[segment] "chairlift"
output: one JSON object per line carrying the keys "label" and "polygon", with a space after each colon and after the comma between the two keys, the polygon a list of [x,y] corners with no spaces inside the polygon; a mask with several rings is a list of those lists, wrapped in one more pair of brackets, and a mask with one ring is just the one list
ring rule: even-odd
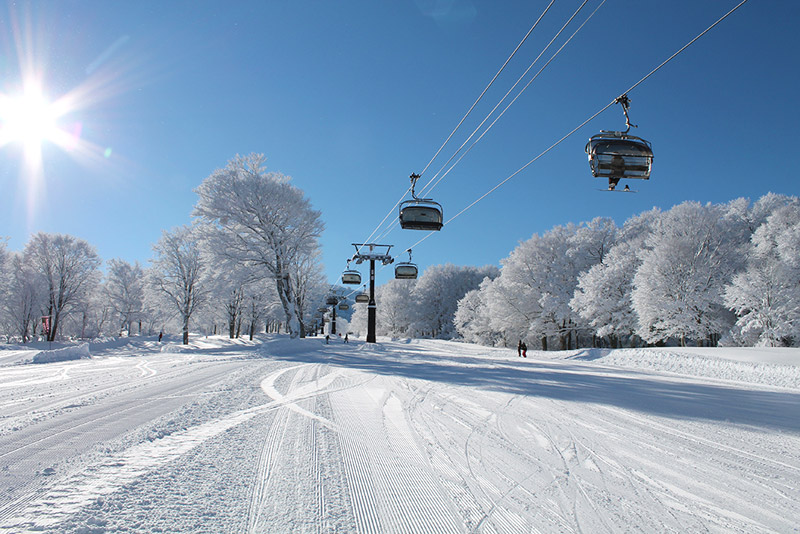
{"label": "chairlift", "polygon": [[628,115],[629,101],[627,95],[623,95],[615,101],[622,105],[626,120],[627,129],[623,132],[601,130],[600,133],[591,137],[585,148],[589,161],[591,170],[594,177],[608,178],[609,184],[608,190],[613,191],[621,179],[649,179],[651,171],[653,158],[652,146],[649,142],[639,137],[627,134],[631,126],[636,127],[630,123]]}
{"label": "chairlift", "polygon": [[338,304],[338,298],[334,296],[328,296],[326,300],[326,304],[329,306],[334,306]]}
{"label": "chairlift", "polygon": [[363,286],[363,287],[362,291],[356,294],[355,297],[355,302],[358,303],[368,303],[370,299],[369,295],[366,291],[366,286]]}
{"label": "chairlift", "polygon": [[399,213],[400,228],[407,229],[433,231],[440,231],[443,225],[443,212],[441,204],[432,199],[418,198],[415,193],[416,180],[421,176],[417,174],[411,174],[411,191],[412,199],[404,201],[400,204]]}
{"label": "chairlift", "polygon": [[406,250],[409,254],[409,262],[400,262],[395,265],[395,279],[417,279],[418,275],[418,270],[417,265],[411,262],[411,249]]}
{"label": "chairlift", "polygon": [[361,275],[359,271],[353,270],[349,268],[350,260],[348,260],[347,265],[348,268],[343,272],[342,276],[342,280],[343,284],[356,285],[361,284]]}
{"label": "chairlift", "polygon": [[326,307],[319,307],[317,311],[322,314],[326,313],[328,310],[328,308]]}
{"label": "chairlift", "polygon": [[342,311],[346,311],[350,309],[350,308],[349,304],[343,302],[339,304],[338,309]]}

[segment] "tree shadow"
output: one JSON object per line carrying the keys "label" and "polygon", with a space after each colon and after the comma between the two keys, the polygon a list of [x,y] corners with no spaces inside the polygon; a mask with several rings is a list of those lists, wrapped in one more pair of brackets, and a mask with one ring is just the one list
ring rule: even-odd
{"label": "tree shadow", "polygon": [[438,382],[517,395],[544,397],[557,400],[602,404],[676,419],[724,422],[766,429],[800,433],[800,393],[747,389],[746,383],[739,387],[705,383],[698,380],[655,376],[651,373],[625,369],[616,370],[568,361],[525,360],[470,357],[441,353],[431,354],[428,349],[411,345],[367,345],[354,339],[350,344],[310,345],[306,347],[264,344],[262,357],[296,362],[315,363],[351,368],[378,374]]}

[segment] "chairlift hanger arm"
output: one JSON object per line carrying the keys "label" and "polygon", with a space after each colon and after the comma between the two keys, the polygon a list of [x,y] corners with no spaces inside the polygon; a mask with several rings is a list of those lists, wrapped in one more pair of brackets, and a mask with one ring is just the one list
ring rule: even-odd
{"label": "chairlift hanger arm", "polygon": [[630,122],[628,111],[630,106],[630,100],[626,92],[615,99],[614,103],[618,103],[621,105],[626,121],[626,130],[622,133],[627,134],[631,127],[637,128],[638,126]]}

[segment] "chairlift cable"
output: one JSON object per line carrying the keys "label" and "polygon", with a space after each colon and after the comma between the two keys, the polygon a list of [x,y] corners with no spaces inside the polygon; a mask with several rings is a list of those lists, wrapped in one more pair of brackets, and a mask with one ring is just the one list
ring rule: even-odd
{"label": "chairlift cable", "polygon": [[[364,243],[370,243],[372,238],[381,227],[386,221],[394,212],[395,208],[398,207],[405,197],[405,193],[411,189],[409,187],[403,194],[387,213],[381,221],[375,228],[366,240],[364,240]],[[363,247],[359,247],[356,252],[357,255]],[[393,227],[393,225],[389,225],[389,229]]]}
{"label": "chairlift cable", "polygon": [[742,0],[739,4],[734,7],[724,15],[705,30],[699,34],[671,56],[664,61],[632,86],[620,95],[624,95],[630,92],[647,79],[653,74],[681,53],[696,41],[703,36],[746,3],[749,0]]}
{"label": "chairlift cable", "polygon": [[425,167],[419,174],[423,175],[438,156],[447,144],[488,90],[503,71],[507,65],[530,35],[555,2],[555,0],[551,0],[549,5],[545,9],[527,33],[501,67],[486,87],[459,122]]}
{"label": "chairlift cable", "polygon": [[[442,174],[430,187],[427,192],[432,191],[435,186],[457,166],[460,162],[472,149],[489,131],[522,94],[538,77],[560,53],[566,46],[589,21],[604,4],[607,0],[603,0],[597,7],[587,18],[539,70],[511,101],[486,129],[469,147],[447,171]],[[584,2],[545,48],[540,55],[531,65],[532,68],[535,63],[564,30],[585,5],[586,1]],[[484,123],[517,85],[516,82],[514,85],[487,117],[484,120]],[[467,143],[483,124],[483,121],[481,124],[463,144]],[[527,74],[531,67],[528,68],[518,82]],[[453,158],[452,158],[444,165],[447,166]],[[455,157],[458,151],[452,156]],[[464,144],[459,149],[463,148]]]}
{"label": "chairlift cable", "polygon": [[[556,0],[551,0],[550,4],[548,5],[527,33],[501,67],[486,87],[442,145],[420,174],[420,176],[425,172],[450,140],[488,90],[496,80],[514,56],[541,21],[552,6]],[[481,126],[485,123],[508,96],[552,44],[581,10],[589,0],[584,0],[578,9],[545,48],[541,52],[519,79],[515,83],[476,129],[462,145],[456,151],[442,168],[446,167],[464,146],[475,134]],[[402,197],[394,205],[383,219],[372,232],[366,242],[369,242],[375,234],[378,231],[402,200]],[[398,224],[396,220],[395,222],[389,225],[380,236],[378,240],[382,239],[392,231]],[[424,195],[424,190],[429,187],[430,181],[423,188],[422,194]],[[438,184],[444,176],[442,176],[434,185]],[[523,90],[523,91],[530,85],[530,81]],[[605,3],[606,0],[602,1],[601,6]],[[452,171],[452,166],[447,172]],[[435,175],[431,180],[436,179]],[[552,57],[548,64],[552,61]],[[492,125],[496,122],[496,119]]]}
{"label": "chairlift cable", "polygon": [[[444,178],[483,137],[497,122],[510,107],[532,83],[549,65],[588,22],[604,4],[607,0],[603,0],[587,18],[556,52],[504,109],[500,114],[480,136],[473,143],[445,173],[440,176],[438,175],[453,159],[494,113],[525,77],[544,54],[579,14],[589,0],[584,0],[578,8],[565,23],[508,91],[464,142],[424,188],[422,195],[426,194],[425,189],[429,192]],[[393,230],[396,224],[391,224],[381,236],[381,240]],[[432,186],[430,182],[434,180],[439,176]]]}
{"label": "chairlift cable", "polygon": [[[474,201],[444,223],[445,226],[454,220],[507,182],[513,178],[550,151],[609,108],[617,103],[619,97],[615,97],[615,99],[610,102],[546,149],[509,176],[500,182],[480,197]],[[627,90],[622,92],[621,95],[625,95],[637,87],[657,71],[681,53],[692,44],[745,4],[749,0],[743,0],[706,29],[638,81]],[[434,233],[433,231],[422,238],[410,248],[415,248]]]}
{"label": "chairlift cable", "polygon": [[[613,105],[617,103],[618,97],[614,99],[565,135],[542,152],[463,209],[444,223],[445,226],[464,213],[528,167],[571,136]],[[749,0],[740,0],[742,1],[668,58],[625,91],[619,94],[624,95],[633,90],[699,39],[745,4]],[[408,248],[415,248],[436,232],[430,232]]]}

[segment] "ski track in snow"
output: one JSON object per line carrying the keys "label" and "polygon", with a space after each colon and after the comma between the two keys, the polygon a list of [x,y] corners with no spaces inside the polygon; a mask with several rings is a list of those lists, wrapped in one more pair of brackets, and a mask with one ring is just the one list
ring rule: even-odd
{"label": "ski track in snow", "polygon": [[119,347],[91,360],[0,367],[0,532],[252,532],[430,532],[796,532],[800,518],[800,390],[784,385],[798,383],[800,367],[779,366],[782,387],[754,384],[750,373],[736,383],[736,367],[717,362],[693,376],[679,375],[674,368],[641,369],[644,357],[653,368],[654,356],[639,350],[630,356],[634,369],[624,369],[625,353],[605,357],[615,368],[573,357],[518,360],[514,352],[441,341],[323,344],[319,339],[291,340],[275,337],[259,347],[213,337],[189,348],[157,353],[145,343]]}

